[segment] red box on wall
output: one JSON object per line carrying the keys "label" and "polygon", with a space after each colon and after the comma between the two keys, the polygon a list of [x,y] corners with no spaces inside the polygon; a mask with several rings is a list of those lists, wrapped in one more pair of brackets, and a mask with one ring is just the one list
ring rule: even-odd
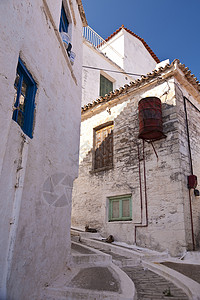
{"label": "red box on wall", "polygon": [[189,175],[188,178],[188,188],[191,189],[195,189],[197,185],[197,176],[195,175]]}

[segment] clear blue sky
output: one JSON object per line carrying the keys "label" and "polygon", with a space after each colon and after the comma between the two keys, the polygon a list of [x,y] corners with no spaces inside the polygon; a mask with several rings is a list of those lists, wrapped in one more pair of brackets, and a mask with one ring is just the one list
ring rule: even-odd
{"label": "clear blue sky", "polygon": [[88,24],[91,27],[101,36],[105,39],[123,24],[126,27],[144,39],[161,61],[169,58],[171,63],[176,58],[177,58],[188,67],[195,76],[200,82],[200,58],[199,54],[200,50],[200,0],[115,0],[82,0]]}

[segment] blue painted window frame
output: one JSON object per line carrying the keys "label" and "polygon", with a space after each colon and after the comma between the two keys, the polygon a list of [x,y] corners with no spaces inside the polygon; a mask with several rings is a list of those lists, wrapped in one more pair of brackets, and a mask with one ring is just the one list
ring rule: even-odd
{"label": "blue painted window frame", "polygon": [[[132,219],[132,197],[129,193],[129,195],[117,196],[113,197],[109,197],[109,222],[114,221],[131,221]],[[123,214],[123,203],[124,199],[125,201],[129,200],[129,216],[124,217]],[[118,202],[119,208],[119,217],[113,217],[113,204],[114,202]]]}
{"label": "blue painted window frame", "polygon": [[65,11],[63,4],[62,2],[61,13],[60,20],[59,31],[60,32],[66,32],[66,33],[68,32],[68,28],[69,24]]}
{"label": "blue painted window frame", "polygon": [[[18,81],[17,85],[15,80],[14,86],[16,90],[16,96],[14,105],[14,109],[12,119],[16,122],[17,122],[25,134],[31,138],[33,138],[33,129],[34,117],[35,101],[35,97],[37,88],[36,83],[31,75],[23,63],[20,57],[19,58],[17,67],[16,78],[18,77]],[[22,87],[23,81],[26,85],[26,94],[24,95],[22,91]],[[24,102],[23,109],[21,108],[20,103],[20,97],[23,96],[24,98]],[[23,122],[21,120],[22,118]]]}

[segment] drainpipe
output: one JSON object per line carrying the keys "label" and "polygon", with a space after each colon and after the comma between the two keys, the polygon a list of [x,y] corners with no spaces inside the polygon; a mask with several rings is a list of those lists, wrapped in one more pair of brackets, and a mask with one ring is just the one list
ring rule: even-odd
{"label": "drainpipe", "polygon": [[[188,118],[187,113],[186,100],[188,100],[184,95],[183,97],[184,106],[185,116],[186,125],[187,137],[188,147],[189,153],[190,169],[191,175],[193,175],[193,169],[192,158],[191,151],[190,138],[189,133]],[[193,251],[195,250],[195,246],[194,233],[193,216],[192,209],[192,204],[190,190],[189,188],[189,196],[190,212],[191,225],[192,241],[193,247]]]}
{"label": "drainpipe", "polygon": [[187,111],[186,102],[187,98],[185,96],[183,97],[184,105],[185,117],[186,125],[187,137],[188,145],[189,155],[190,163],[190,167],[191,175],[193,175],[193,166],[192,162],[191,147],[190,142],[189,129],[188,122]]}
{"label": "drainpipe", "polygon": [[[148,227],[148,210],[147,195],[146,178],[146,167],[145,162],[144,147],[144,143],[145,141],[143,139],[143,157],[144,158],[140,159],[139,146],[138,144],[138,151],[139,169],[139,175],[140,193],[141,211],[141,222],[139,223],[135,223],[135,245],[137,241],[137,228],[140,227]],[[143,201],[142,192],[141,174],[140,161],[143,160],[144,178],[144,187],[145,205],[145,224],[143,224],[143,206],[142,199]]]}
{"label": "drainpipe", "polygon": [[140,158],[139,145],[137,145],[138,147],[138,155],[139,169],[139,181],[140,193],[140,197],[141,211],[141,222],[137,224],[142,224],[142,218],[143,212],[142,214],[143,208],[143,203],[142,199],[143,201],[142,193],[142,189],[141,174],[141,170],[140,163],[141,159]]}

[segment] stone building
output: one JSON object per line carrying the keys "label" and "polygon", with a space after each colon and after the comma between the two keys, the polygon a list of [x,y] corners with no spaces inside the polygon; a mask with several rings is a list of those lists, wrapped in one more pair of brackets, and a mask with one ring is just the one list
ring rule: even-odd
{"label": "stone building", "polygon": [[[82,108],[79,178],[74,181],[72,208],[72,227],[84,229],[86,224],[97,229],[105,238],[112,233],[115,240],[163,251],[167,249],[172,255],[180,255],[186,250],[199,249],[200,227],[200,199],[197,186],[194,193],[195,185],[188,189],[188,176],[195,174],[199,179],[200,173],[200,84],[187,68],[177,60],[149,73],[139,79],[95,100]],[[139,130],[138,104],[140,100],[147,97],[157,97],[161,100],[162,110],[163,134],[162,138],[151,143],[138,138]]]}
{"label": "stone building", "polygon": [[84,29],[83,52],[82,90],[82,105],[85,105],[92,101],[98,97],[103,96],[107,93],[114,90],[135,79],[139,78],[141,74],[146,74],[152,71],[160,61],[152,50],[143,39],[122,25],[119,29],[118,29],[109,37],[105,40],[99,36],[96,32],[88,26]]}
{"label": "stone building", "polygon": [[[0,88],[1,92],[0,109],[1,140],[0,151],[0,285],[0,299],[39,299],[39,294],[42,287],[59,273],[70,259],[70,237],[71,197],[73,181],[78,176],[78,163],[81,93],[82,39],[82,26],[87,26],[81,0],[41,0],[30,1],[12,0],[0,2],[0,25],[1,29],[0,40]],[[62,38],[67,36],[68,40],[64,43]],[[74,62],[74,52],[76,57]]]}

